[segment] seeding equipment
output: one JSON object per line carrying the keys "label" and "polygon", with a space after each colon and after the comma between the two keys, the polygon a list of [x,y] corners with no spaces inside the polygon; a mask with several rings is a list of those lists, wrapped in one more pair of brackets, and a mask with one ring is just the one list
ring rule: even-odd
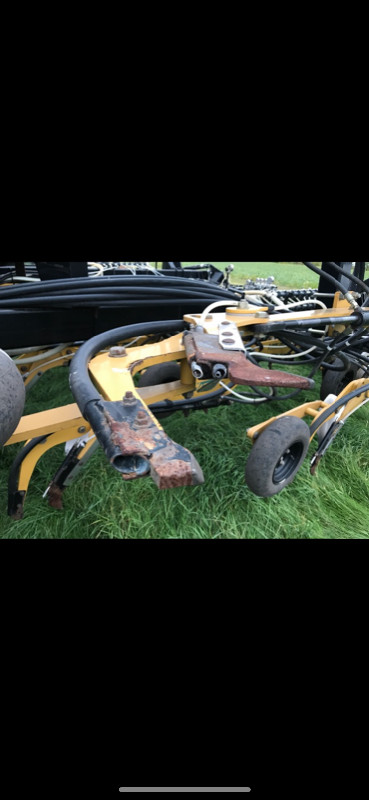
{"label": "seeding equipment", "polygon": [[[188,412],[237,403],[256,405],[295,398],[302,390],[311,392],[311,400],[247,430],[253,445],[246,467],[246,483],[253,493],[266,498],[277,494],[292,482],[306,457],[311,440],[317,439],[317,449],[311,460],[312,474],[350,415],[369,401],[369,293],[365,278],[365,262],[323,262],[322,269],[306,261],[306,267],[320,274],[319,291],[279,292],[273,281],[240,287],[222,287],[220,282],[211,303],[204,303],[205,296],[193,298],[193,293],[200,293],[198,275],[178,280],[191,280],[191,298],[199,303],[184,313],[181,319],[142,321],[98,333],[84,342],[63,343],[49,348],[38,346],[0,357],[0,384],[8,387],[0,429],[0,444],[26,443],[18,453],[9,475],[9,515],[21,519],[29,483],[38,460],[51,448],[65,442],[65,458],[46,491],[51,506],[61,508],[64,491],[100,445],[110,464],[127,481],[150,476],[160,489],[203,484],[203,470],[191,452],[170,438],[161,425],[162,418],[177,411]],[[64,407],[21,417],[26,389],[47,370],[62,364],[70,364],[70,386],[76,403]],[[314,397],[315,377],[320,371],[324,372],[320,399]],[[6,301],[9,312],[15,299],[20,299],[17,290]],[[76,296],[68,286],[63,302]],[[206,265],[208,285],[210,272],[211,265]]]}

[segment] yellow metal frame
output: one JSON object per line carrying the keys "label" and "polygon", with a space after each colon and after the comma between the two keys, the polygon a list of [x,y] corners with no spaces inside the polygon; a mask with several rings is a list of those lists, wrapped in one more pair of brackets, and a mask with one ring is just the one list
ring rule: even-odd
{"label": "yellow metal frame", "polygon": [[68,366],[76,351],[77,351],[77,347],[67,347],[54,356],[50,356],[40,361],[29,362],[26,366],[19,363],[21,361],[25,358],[30,359],[40,355],[40,351],[34,351],[34,353],[26,353],[17,357],[15,360],[15,364],[23,377],[26,388],[34,381],[35,377],[40,377],[51,369],[62,366]]}
{"label": "yellow metal frame", "polygon": [[[16,431],[6,444],[8,446],[21,442],[27,444],[38,437],[47,436],[48,438],[30,451],[20,466],[19,479],[19,491],[27,492],[32,475],[38,462],[45,453],[54,447],[81,437],[85,434],[91,434],[91,426],[82,416],[76,403],[67,406],[30,415],[22,418]],[[84,450],[78,457],[82,458],[94,441],[94,435]]]}
{"label": "yellow metal frame", "polygon": [[[127,391],[131,391],[137,397],[149,404],[157,403],[166,399],[175,400],[191,395],[192,399],[206,396],[204,391],[207,381],[195,380],[188,365],[182,333],[161,341],[128,348],[124,356],[111,358],[108,353],[103,353],[91,360],[90,371],[97,388],[104,398],[113,401],[120,401]],[[78,428],[89,424],[82,418],[76,404],[23,417],[16,431],[6,444],[8,445],[67,428],[75,429],[74,420],[78,420]],[[135,375],[153,365],[172,361],[181,362],[181,379],[172,383],[137,389],[134,383]],[[246,313],[241,309],[228,308],[226,313],[209,314],[205,322],[206,331],[210,334],[217,334],[220,322],[227,320],[234,322],[236,326],[247,334],[247,327],[274,321],[272,316]],[[314,324],[314,320],[341,316],[343,310],[351,314],[353,310],[346,301],[341,301],[337,292],[334,308],[326,311],[308,312],[300,312],[278,315],[278,324],[284,321],[308,319]],[[77,348],[68,347],[57,356],[57,362],[64,363],[70,360]],[[278,347],[278,339],[266,338],[262,345],[266,353],[271,348]],[[184,321],[195,324],[199,323],[201,315],[185,315]],[[37,367],[38,371],[46,371],[54,365],[46,362],[38,362]],[[307,404],[313,409],[314,404]]]}
{"label": "yellow metal frame", "polygon": [[[282,418],[292,416],[300,418],[311,417],[316,423],[331,405],[320,400],[312,402],[308,402],[287,412],[269,419],[265,422],[259,424],[248,429],[247,436],[254,441],[275,421]],[[369,378],[352,381],[337,397],[336,403],[342,399],[342,406],[344,406],[345,397],[355,390],[367,387],[367,391],[348,401],[344,410],[340,418],[341,421],[349,417],[352,413],[369,400]],[[322,424],[333,419],[337,412],[335,410],[329,418],[322,421]],[[319,425],[310,439],[312,440],[319,430]]]}
{"label": "yellow metal frame", "polygon": [[[217,333],[217,329],[220,321],[228,320],[234,322],[238,328],[243,328],[276,322],[281,323],[293,320],[310,320],[313,326],[315,320],[337,318],[343,315],[343,312],[347,312],[347,316],[354,315],[355,311],[346,300],[342,298],[339,292],[337,292],[334,299],[334,303],[332,308],[326,310],[310,311],[293,311],[286,313],[279,313],[276,315],[270,315],[262,309],[258,309],[258,311],[228,307],[225,314],[210,314],[206,320],[206,328],[208,333]],[[198,325],[202,315],[194,314],[196,315],[185,315],[184,321]]]}
{"label": "yellow metal frame", "polygon": [[[67,346],[54,356],[50,356],[40,360],[30,361],[27,365],[20,363],[26,357],[28,361],[34,357],[39,357],[43,352],[39,350],[29,353],[29,352],[18,356],[14,361],[20,372],[23,378],[26,388],[30,386],[36,377],[38,378],[50,370],[55,368],[69,365],[78,349],[75,345]],[[141,346],[147,341],[147,336],[139,337],[139,339],[142,339]],[[129,346],[129,341],[121,343]]]}
{"label": "yellow metal frame", "polygon": [[[45,435],[50,435],[58,431],[71,431],[72,435],[68,438],[73,439],[76,435],[80,435],[86,431],[91,430],[89,423],[84,420],[78,407],[75,403],[66,406],[37,413],[23,417],[14,433],[7,442],[6,446],[30,440]],[[75,430],[81,428],[85,429],[79,433],[75,434]],[[65,441],[70,440],[66,437]]]}
{"label": "yellow metal frame", "polygon": [[[77,428],[58,431],[51,435],[43,442],[33,448],[21,464],[19,475],[19,491],[23,492],[27,492],[32,475],[38,462],[44,454],[54,447],[72,440],[81,436]],[[81,460],[85,455],[87,451],[95,443],[95,436],[93,436],[82,451],[78,456],[78,460]]]}
{"label": "yellow metal frame", "polygon": [[[353,309],[345,299],[337,292],[334,299],[333,308],[326,311],[320,311],[292,312],[270,316],[266,313],[266,309],[250,309],[228,308],[225,313],[208,314],[205,324],[208,334],[217,334],[219,323],[225,320],[233,321],[239,329],[247,333],[247,327],[275,321],[281,322],[286,321],[308,319],[314,324],[314,320],[327,318],[338,317],[345,311],[353,314]],[[61,366],[68,366],[78,348],[74,346],[67,346],[54,357],[50,357],[24,365],[19,364],[19,369],[24,378],[26,387],[33,382],[35,376],[39,377],[51,369]],[[177,342],[171,339],[157,343],[152,353],[144,358],[146,367],[166,361],[181,360],[185,359],[185,354],[180,335]],[[291,351],[275,338],[267,338],[259,343],[264,353],[278,356],[287,354]],[[170,399],[177,399],[184,393],[180,390],[185,386],[191,384],[194,390],[192,375],[187,363],[182,366],[181,377],[181,385],[173,386],[171,390]],[[100,390],[105,396],[106,386],[111,386],[111,370],[101,367],[104,357],[103,353],[99,358],[101,363],[94,360],[94,377],[99,381],[99,374],[104,379],[100,386]],[[143,340],[139,347],[132,348],[137,360],[141,360],[142,348],[147,346],[147,337],[139,337]],[[167,395],[155,393],[155,400],[153,401],[151,392],[147,392],[146,397],[150,402],[159,402],[164,399],[169,399]],[[186,322],[198,324],[202,315],[186,315],[184,318]],[[26,357],[29,359],[40,355],[40,350],[18,356],[16,363]],[[133,377],[139,370],[135,368],[132,372]],[[342,326],[338,325],[336,330],[340,331]],[[130,370],[132,363],[131,359],[128,365]],[[129,348],[129,341],[124,344]],[[146,400],[144,392],[141,397]],[[334,329],[330,325],[330,333]],[[117,380],[117,386],[122,384]],[[115,364],[116,375],[118,369]],[[108,384],[104,383],[107,377]]]}

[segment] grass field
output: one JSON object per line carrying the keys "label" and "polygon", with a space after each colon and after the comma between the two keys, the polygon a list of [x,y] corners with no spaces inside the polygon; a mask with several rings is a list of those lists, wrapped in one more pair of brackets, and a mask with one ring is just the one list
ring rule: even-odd
{"label": "grass field", "polygon": [[[249,278],[264,277],[274,276],[277,284],[281,288],[317,288],[319,279],[320,278],[301,264],[269,262],[200,262],[202,263],[211,263],[223,270],[231,263],[236,267],[231,279],[235,282],[245,280]],[[199,262],[182,262],[187,266],[198,264]],[[318,264],[320,262],[313,262]]]}
{"label": "grass field", "polygon": [[[204,486],[160,493],[149,478],[125,484],[119,476],[107,463],[102,451],[97,452],[79,479],[65,494],[65,509],[60,512],[49,508],[42,495],[63,457],[63,447],[53,450],[40,462],[32,480],[26,504],[24,521],[13,523],[6,517],[6,492],[7,472],[19,447],[4,448],[0,456],[0,537],[5,538],[52,538],[185,539],[232,539],[249,538],[272,539],[369,538],[369,456],[368,452],[369,418],[366,406],[350,419],[321,464],[315,478],[310,477],[307,459],[294,483],[277,497],[269,500],[260,499],[251,494],[244,482],[244,467],[252,445],[244,434],[249,426],[288,409],[288,404],[279,403],[256,408],[240,406],[193,413],[186,420],[179,412],[164,421],[164,427],[172,438],[192,451],[202,466],[206,481]],[[27,413],[72,402],[68,384],[68,370],[58,369],[48,373],[29,395]],[[274,275],[280,286],[302,286],[308,270],[303,267],[265,262],[258,264],[243,262],[236,264],[235,280],[258,275]],[[312,392],[302,393],[300,402],[318,396],[319,387]],[[307,273],[306,285],[314,286],[314,274]]]}

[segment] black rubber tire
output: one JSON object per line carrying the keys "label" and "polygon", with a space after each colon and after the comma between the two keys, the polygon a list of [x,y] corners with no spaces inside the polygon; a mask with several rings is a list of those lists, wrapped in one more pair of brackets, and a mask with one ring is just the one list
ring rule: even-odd
{"label": "black rubber tire", "polygon": [[[149,386],[155,386],[164,383],[168,383],[180,380],[181,369],[180,364],[173,362],[164,362],[166,363],[151,366],[146,370],[144,374],[139,377],[138,388],[141,388]],[[173,412],[158,412],[156,416],[160,420],[169,417]]]}
{"label": "black rubber tire", "polygon": [[139,388],[143,387],[154,386],[164,383],[167,383],[180,380],[180,375],[181,369],[179,364],[175,362],[166,362],[166,363],[155,365],[148,368],[142,376],[141,374],[138,384]]}
{"label": "black rubber tire", "polygon": [[292,482],[306,456],[310,442],[310,433],[309,426],[302,420],[291,415],[277,420],[269,425],[267,429],[260,434],[255,443],[247,463],[245,476],[247,485],[255,495],[262,497],[271,497],[279,493]]}
{"label": "black rubber tire", "polygon": [[6,353],[0,350],[0,447],[6,443],[17,427],[23,413],[25,401],[25,388],[23,380],[17,368],[14,363]]}
{"label": "black rubber tire", "polygon": [[[338,396],[349,383],[357,378],[358,369],[359,368],[352,364],[348,368],[344,368],[339,371],[329,369],[325,371],[322,381],[320,396],[323,401],[331,394]],[[342,366],[342,361],[339,359],[335,359],[332,366],[337,367]]]}

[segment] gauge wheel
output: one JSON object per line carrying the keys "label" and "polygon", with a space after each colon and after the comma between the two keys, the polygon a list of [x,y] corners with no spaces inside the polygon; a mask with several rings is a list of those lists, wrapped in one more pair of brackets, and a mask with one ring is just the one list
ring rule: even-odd
{"label": "gauge wheel", "polygon": [[[138,388],[142,388],[146,387],[159,385],[164,383],[168,383],[180,380],[181,370],[180,364],[173,362],[167,362],[160,364],[151,366],[139,377]],[[159,419],[163,419],[171,415],[172,412],[160,412],[156,415]]]}
{"label": "gauge wheel", "polygon": [[247,485],[255,495],[262,497],[270,497],[279,493],[293,481],[307,453],[310,442],[310,433],[309,426],[302,420],[291,415],[274,421],[260,435],[253,446],[251,454],[247,462],[245,476]]}
{"label": "gauge wheel", "polygon": [[17,427],[23,413],[25,401],[25,388],[23,380],[17,368],[11,358],[4,352],[0,349],[0,446],[3,446],[11,436]]}
{"label": "gauge wheel", "polygon": [[[338,396],[346,387],[351,382],[356,379],[358,371],[358,367],[352,364],[350,366],[339,371],[326,369],[322,382],[320,396],[323,401],[331,394]],[[332,366],[339,367],[343,362],[339,359],[335,359]]]}

